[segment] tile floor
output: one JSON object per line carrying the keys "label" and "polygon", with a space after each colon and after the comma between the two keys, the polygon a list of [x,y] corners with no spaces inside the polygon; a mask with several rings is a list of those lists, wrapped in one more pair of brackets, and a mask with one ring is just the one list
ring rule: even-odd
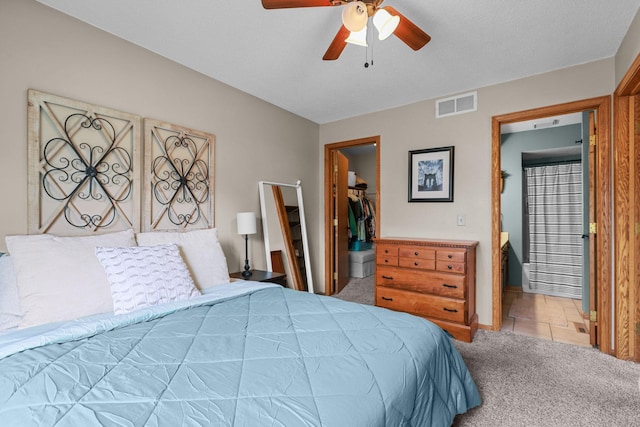
{"label": "tile floor", "polygon": [[582,317],[581,300],[526,293],[508,288],[503,295],[503,324],[501,330],[533,336],[554,341],[590,347],[588,330],[589,322]]}

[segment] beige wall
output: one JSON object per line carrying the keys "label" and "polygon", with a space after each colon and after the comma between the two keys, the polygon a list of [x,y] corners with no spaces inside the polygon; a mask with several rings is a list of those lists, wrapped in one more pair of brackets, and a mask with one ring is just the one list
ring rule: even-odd
{"label": "beige wall", "polygon": [[[491,116],[610,94],[614,87],[614,59],[603,60],[497,85],[478,89],[478,111],[435,120],[434,100],[327,124],[320,126],[320,154],[325,144],[375,135],[381,135],[381,208],[381,236],[418,237],[479,240],[477,274],[477,308],[480,323],[486,325],[492,324],[491,239]],[[407,203],[407,167],[409,150],[447,146],[455,146],[454,186],[454,203]],[[456,217],[459,213],[466,216],[466,226],[456,226]],[[318,235],[323,235],[322,223]]]}
{"label": "beige wall", "polygon": [[375,200],[376,188],[376,153],[374,148],[369,152],[364,152],[355,156],[350,160],[349,169],[356,172],[361,178],[367,182],[367,194]]}
{"label": "beige wall", "polygon": [[[481,324],[491,324],[491,205],[490,200],[491,116],[609,94],[640,50],[640,21],[637,15],[616,57],[515,81],[478,89],[479,108],[477,112],[435,120],[433,100],[319,126],[55,11],[32,0],[1,0],[0,9],[0,112],[3,126],[0,161],[1,200],[0,219],[0,250],[4,249],[4,235],[26,233],[27,194],[26,91],[31,88],[205,131],[216,135],[216,222],[231,270],[240,269],[244,255],[243,239],[235,234],[235,212],[252,210],[259,212],[257,180],[292,182],[302,179],[316,289],[323,291],[323,263],[324,233],[322,219],[323,189],[323,144],[377,135],[381,135],[381,236],[390,235],[478,240],[478,310]],[[407,203],[407,158],[409,150],[455,145],[454,203]],[[252,265],[258,268],[265,266],[261,231],[250,240]],[[456,214],[466,215],[466,227],[455,226]]]}
{"label": "beige wall", "polygon": [[[26,137],[27,89],[31,88],[212,133],[216,136],[215,168],[215,220],[231,271],[237,271],[243,265],[245,243],[235,230],[235,213],[243,211],[255,211],[259,216],[258,180],[292,182],[302,179],[308,212],[319,212],[317,181],[318,176],[317,147],[319,128],[317,124],[301,118],[58,12],[31,0],[2,0],[0,7],[0,113],[2,128],[0,163],[0,191],[2,207],[0,211],[0,250],[5,250],[4,237],[8,234],[21,234],[27,232],[27,150]],[[264,268],[265,264],[261,230],[257,235],[250,238],[250,248],[253,267]],[[317,230],[319,218],[311,217],[310,226]],[[317,247],[322,241],[313,242],[312,252],[319,253]]]}
{"label": "beige wall", "polygon": [[615,84],[618,85],[633,62],[640,52],[640,11],[638,11],[627,32],[615,56]]}

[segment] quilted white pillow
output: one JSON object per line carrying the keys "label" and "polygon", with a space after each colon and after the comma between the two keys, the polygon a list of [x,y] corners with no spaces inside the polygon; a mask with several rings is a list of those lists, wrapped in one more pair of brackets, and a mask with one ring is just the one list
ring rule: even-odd
{"label": "quilted white pillow", "polygon": [[218,238],[216,228],[183,232],[165,232],[161,231],[140,233],[135,234],[139,246],[149,246],[173,243],[177,244],[197,286],[201,290],[218,284],[229,283],[230,279],[226,259]]}
{"label": "quilted white pillow", "polygon": [[110,284],[115,314],[124,314],[137,309],[169,302],[184,300],[201,294],[195,286],[187,268],[181,257],[177,244],[155,246],[110,248],[97,247],[95,252],[107,275]]}
{"label": "quilted white pillow", "polygon": [[22,328],[57,321],[69,320],[100,313],[113,312],[113,306],[106,274],[95,256],[95,247],[100,246],[136,246],[133,230],[126,230],[107,234],[76,237],[60,237],[48,234],[7,236],[5,240],[14,266],[23,318],[18,327]]}

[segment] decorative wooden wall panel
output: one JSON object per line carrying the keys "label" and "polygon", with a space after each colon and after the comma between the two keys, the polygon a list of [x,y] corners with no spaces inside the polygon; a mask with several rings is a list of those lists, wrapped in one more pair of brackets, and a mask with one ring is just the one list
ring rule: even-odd
{"label": "decorative wooden wall panel", "polygon": [[148,231],[153,230],[176,230],[209,228],[214,226],[214,135],[150,119],[145,119],[145,216],[143,228]]}
{"label": "decorative wooden wall panel", "polygon": [[130,228],[140,230],[140,167],[139,152],[141,119],[137,116],[33,90],[28,90],[28,180],[29,192],[28,215],[28,233],[53,233],[63,235],[75,235],[106,231],[116,231]]}

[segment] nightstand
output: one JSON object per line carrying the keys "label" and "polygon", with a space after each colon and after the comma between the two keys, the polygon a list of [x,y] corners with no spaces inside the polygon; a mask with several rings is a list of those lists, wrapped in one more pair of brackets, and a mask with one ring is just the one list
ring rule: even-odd
{"label": "nightstand", "polygon": [[283,273],[271,272],[260,270],[252,270],[252,275],[246,278],[242,276],[242,272],[229,273],[231,278],[247,280],[255,281],[260,282],[268,282],[277,284],[287,288],[287,281],[286,274]]}

